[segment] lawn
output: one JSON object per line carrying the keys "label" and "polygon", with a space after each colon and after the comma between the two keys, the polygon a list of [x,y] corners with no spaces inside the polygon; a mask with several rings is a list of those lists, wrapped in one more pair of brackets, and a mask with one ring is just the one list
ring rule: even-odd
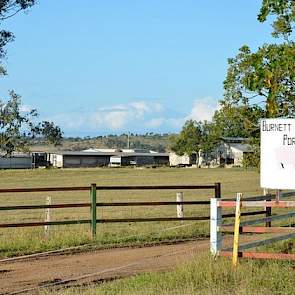
{"label": "lawn", "polygon": [[[206,253],[202,253],[189,263],[183,265],[172,271],[164,273],[147,273],[109,283],[80,288],[73,288],[57,291],[58,295],[78,294],[202,294],[294,294],[294,272],[291,262],[252,261],[243,260],[236,271],[231,270],[230,259],[219,258],[216,262]],[[11,170],[0,171],[0,188],[63,186],[87,186],[94,182],[100,185],[144,185],[209,184],[217,182],[222,182],[222,197],[234,197],[237,192],[243,192],[245,196],[262,195],[259,185],[259,174],[255,171],[247,171],[240,169],[179,169],[175,168],[137,169],[126,168],[118,169],[89,169]],[[0,233],[0,257],[11,256],[79,245],[89,244],[95,247],[107,247],[127,245],[140,245],[185,239],[208,237],[208,221],[202,222],[167,222],[108,224],[97,226],[97,236],[96,240],[91,240],[89,225],[57,226],[51,227],[50,239],[44,239],[44,228],[3,229]],[[51,195],[53,203],[80,202],[89,202],[89,192],[0,194],[0,205],[17,204],[44,204],[47,196]],[[128,201],[132,200],[143,201],[175,200],[176,191],[111,191],[99,192],[97,197],[98,201]],[[120,208],[99,208],[96,216],[106,218],[127,217],[176,216],[176,206],[168,206],[157,208],[146,207]],[[1,212],[0,222],[40,221],[44,220],[44,210]],[[76,209],[53,209],[52,214],[52,220],[63,220],[79,218],[89,219],[89,208]],[[184,191],[184,200],[207,200],[214,195],[214,191]],[[209,214],[209,206],[185,206],[185,216],[203,216]],[[289,246],[288,241],[269,246],[266,251],[279,251]],[[43,294],[53,294],[54,290],[46,290]],[[172,228],[180,225],[180,228]]]}
{"label": "lawn", "polygon": [[[222,197],[234,197],[237,192],[242,192],[249,196],[262,194],[259,185],[259,174],[255,171],[246,171],[239,169],[195,169],[159,168],[155,169],[113,168],[95,168],[92,169],[4,170],[0,171],[0,188],[11,188],[61,186],[87,186],[94,182],[100,185],[142,185],[211,184],[217,182],[222,182]],[[45,239],[43,227],[1,229],[0,235],[0,257],[9,256],[61,248],[78,245],[89,244],[100,246],[114,246],[118,245],[156,243],[167,240],[177,240],[208,236],[208,222],[188,222],[182,222],[182,228],[170,229],[180,224],[176,222],[168,222],[105,224],[98,224],[96,240],[91,240],[89,225],[52,226],[49,239]],[[46,196],[51,196],[53,203],[90,202],[89,192],[61,192],[0,194],[0,206],[28,204],[45,204]],[[164,207],[128,207],[98,208],[97,213],[97,218],[160,217],[176,216],[176,206]],[[98,192],[97,201],[160,201],[176,201],[176,191],[166,190],[164,191],[112,191]],[[43,221],[45,213],[41,210],[1,211],[0,223],[15,222],[30,222]],[[89,208],[72,208],[70,209],[51,209],[51,220],[90,219]],[[213,191],[191,191],[184,191],[184,200],[208,200],[215,195]],[[185,206],[185,216],[200,216],[209,215],[209,206]]]}

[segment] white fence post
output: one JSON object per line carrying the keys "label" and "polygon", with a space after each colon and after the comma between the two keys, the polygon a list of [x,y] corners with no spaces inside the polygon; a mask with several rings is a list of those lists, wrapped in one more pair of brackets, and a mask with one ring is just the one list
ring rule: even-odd
{"label": "white fence post", "polygon": [[276,202],[279,202],[282,194],[281,192],[283,192],[281,190],[277,189],[276,192]]}
{"label": "white fence post", "polygon": [[[50,208],[46,208],[45,211],[45,222],[50,222]],[[49,225],[45,225],[44,228],[45,234],[45,238],[48,239],[49,237],[50,231],[50,227]],[[51,205],[51,198],[49,195],[46,199],[46,205]]]}
{"label": "white fence post", "polygon": [[[184,216],[184,211],[183,204],[178,204],[177,205],[177,217],[179,218],[183,218]],[[182,192],[178,192],[176,195],[176,202],[180,202],[182,203],[183,201],[183,194]]]}
{"label": "white fence post", "polygon": [[217,206],[217,202],[221,200],[218,198],[211,198],[210,209],[210,250],[212,254],[214,256],[218,254],[222,247],[222,234],[220,229],[222,224],[222,208]]}

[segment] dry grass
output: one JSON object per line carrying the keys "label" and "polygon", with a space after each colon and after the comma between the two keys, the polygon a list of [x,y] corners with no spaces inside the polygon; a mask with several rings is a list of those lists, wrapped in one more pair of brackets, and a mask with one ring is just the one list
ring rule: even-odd
{"label": "dry grass", "polygon": [[162,273],[147,273],[109,283],[105,283],[95,286],[65,289],[59,291],[49,290],[43,292],[40,294],[73,295],[103,295],[110,295],[114,294],[127,295],[155,295],[160,294],[169,295],[187,294],[185,295],[201,294],[220,295],[218,294],[255,295],[279,294],[290,295],[295,294],[295,276],[292,263],[288,262],[260,261],[250,261],[243,260],[239,265],[237,270],[233,270],[230,259],[219,258],[215,260],[207,254],[203,253],[195,257],[193,261],[177,268],[173,271]]}
{"label": "dry grass", "polygon": [[[259,176],[257,172],[238,169],[183,169],[171,168],[143,169],[125,168],[119,169],[100,168],[96,169],[61,169],[39,170],[12,170],[0,171],[0,188],[64,186],[82,186],[96,183],[100,185],[142,185],[209,184],[217,182],[222,182],[222,197],[232,197],[238,192],[243,192],[247,195],[257,195],[262,193],[259,187]],[[178,222],[153,223],[121,224],[108,224],[102,225],[98,224],[96,241],[90,239],[89,225],[57,226],[52,227],[50,240],[44,240],[44,231],[42,227],[37,228],[5,229],[0,231],[0,256],[8,256],[34,252],[90,243],[102,246],[153,243],[165,240],[173,240],[200,237],[208,235],[208,222],[185,222],[183,228],[170,230],[165,229],[178,225]],[[45,204],[46,197],[50,195],[53,203],[89,202],[89,192],[25,193],[0,195],[0,205],[25,204]],[[165,207],[128,207],[98,208],[97,213],[98,218],[158,217],[175,216],[177,211],[174,205]],[[98,201],[156,201],[162,200],[167,201],[175,201],[175,191],[112,191],[98,192]],[[44,221],[44,210],[1,211],[0,222],[15,222]],[[90,218],[89,208],[76,208],[72,209],[52,209],[52,220],[86,219]],[[215,194],[211,191],[184,191],[185,200],[207,200]],[[199,216],[209,215],[209,206],[185,206],[185,216]]]}

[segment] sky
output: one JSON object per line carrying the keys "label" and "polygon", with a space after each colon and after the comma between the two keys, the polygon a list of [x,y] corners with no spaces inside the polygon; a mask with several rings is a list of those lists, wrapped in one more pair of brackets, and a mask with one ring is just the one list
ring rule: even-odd
{"label": "sky", "polygon": [[0,80],[0,96],[3,100],[8,97],[8,91],[12,89],[22,96],[23,110],[35,108],[39,111],[41,120],[52,120],[61,127],[66,136],[96,136],[105,134],[136,133],[171,133],[179,131],[187,119],[210,120],[223,94],[223,84],[227,68],[227,58],[235,56],[242,45],[247,44],[254,50],[263,43],[271,41],[271,28],[269,23],[260,24],[256,19],[262,0],[209,0],[205,1],[195,0],[122,0],[39,0],[38,4],[25,13],[20,14],[2,23],[2,28],[10,30],[15,34],[16,40],[7,47],[7,57],[4,62],[9,74]]}

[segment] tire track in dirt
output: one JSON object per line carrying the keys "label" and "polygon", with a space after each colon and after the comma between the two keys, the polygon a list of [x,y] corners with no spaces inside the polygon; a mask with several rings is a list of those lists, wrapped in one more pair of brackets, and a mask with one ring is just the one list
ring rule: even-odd
{"label": "tire track in dirt", "polygon": [[81,285],[96,282],[107,281],[129,276],[148,271],[160,271],[169,270],[178,265],[188,261],[202,251],[209,249],[209,240],[197,240],[197,241],[168,245],[162,245],[149,247],[133,248],[117,248],[62,255],[54,255],[19,261],[8,261],[0,264],[0,294],[19,294],[22,290],[26,293],[32,294],[37,293],[40,288],[51,287],[56,285],[63,286]]}

